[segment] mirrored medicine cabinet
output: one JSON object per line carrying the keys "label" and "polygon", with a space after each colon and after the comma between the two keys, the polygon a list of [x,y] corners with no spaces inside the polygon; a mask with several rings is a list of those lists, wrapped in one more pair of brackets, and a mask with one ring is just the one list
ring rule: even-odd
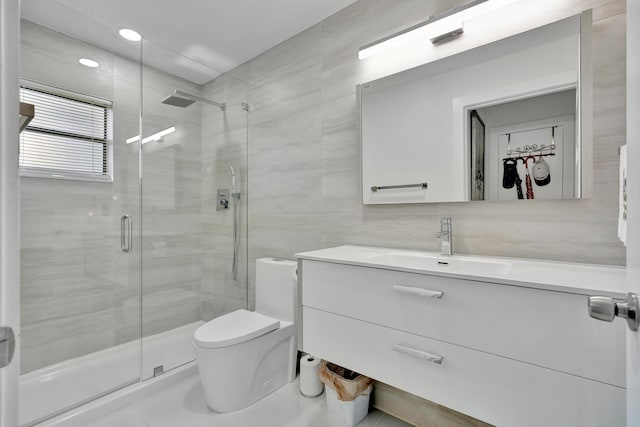
{"label": "mirrored medicine cabinet", "polygon": [[363,204],[374,204],[522,200],[531,199],[570,199],[586,197],[591,190],[592,172],[590,118],[591,98],[589,40],[591,28],[591,11],[401,72],[358,85],[358,98],[360,110]]}

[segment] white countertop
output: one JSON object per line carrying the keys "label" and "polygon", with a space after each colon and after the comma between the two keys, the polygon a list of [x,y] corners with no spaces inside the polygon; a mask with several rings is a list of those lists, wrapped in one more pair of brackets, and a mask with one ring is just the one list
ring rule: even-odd
{"label": "white countertop", "polygon": [[[373,247],[344,245],[337,247],[299,253],[294,256],[302,259],[343,264],[462,279],[525,287],[587,295],[601,295],[624,299],[626,294],[625,288],[626,271],[624,267],[512,258],[505,258],[465,255],[443,256],[437,253]],[[485,262],[490,264],[511,266],[508,272],[476,271],[472,268],[467,268],[463,271],[456,270],[446,265],[439,265],[436,261],[450,261],[452,265],[457,260]],[[400,258],[404,256],[420,258],[434,262],[425,262],[424,266],[412,265],[403,265],[384,258],[385,255]]]}

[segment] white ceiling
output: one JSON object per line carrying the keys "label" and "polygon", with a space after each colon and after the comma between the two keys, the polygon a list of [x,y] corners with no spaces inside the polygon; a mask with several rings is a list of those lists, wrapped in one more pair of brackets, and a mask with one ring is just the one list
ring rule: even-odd
{"label": "white ceiling", "polygon": [[137,30],[145,38],[144,51],[144,62],[162,70],[179,76],[199,84],[203,84],[243,63],[322,20],[357,0],[173,0],[21,0],[22,17],[96,46],[133,58],[138,56],[136,45],[117,36],[117,30],[124,27]]}

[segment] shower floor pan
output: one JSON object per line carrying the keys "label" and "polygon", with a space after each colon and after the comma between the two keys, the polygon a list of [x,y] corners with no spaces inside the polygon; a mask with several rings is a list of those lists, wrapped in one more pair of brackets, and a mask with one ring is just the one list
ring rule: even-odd
{"label": "shower floor pan", "polygon": [[[65,361],[21,375],[20,380],[20,426],[30,426],[91,400],[140,381],[140,341],[133,341],[121,345]],[[196,322],[143,339],[142,379],[154,377],[154,369],[162,365],[166,370],[186,363],[194,359],[192,344],[193,333],[203,322]]]}

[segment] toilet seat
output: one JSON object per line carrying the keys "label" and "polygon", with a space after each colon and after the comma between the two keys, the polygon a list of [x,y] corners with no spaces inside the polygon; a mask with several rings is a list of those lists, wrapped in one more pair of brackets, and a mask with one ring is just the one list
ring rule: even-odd
{"label": "toilet seat", "polygon": [[194,344],[202,348],[215,348],[226,347],[248,341],[275,330],[280,327],[280,321],[276,319],[251,311],[240,309],[217,318],[206,323],[198,328],[194,334]]}

